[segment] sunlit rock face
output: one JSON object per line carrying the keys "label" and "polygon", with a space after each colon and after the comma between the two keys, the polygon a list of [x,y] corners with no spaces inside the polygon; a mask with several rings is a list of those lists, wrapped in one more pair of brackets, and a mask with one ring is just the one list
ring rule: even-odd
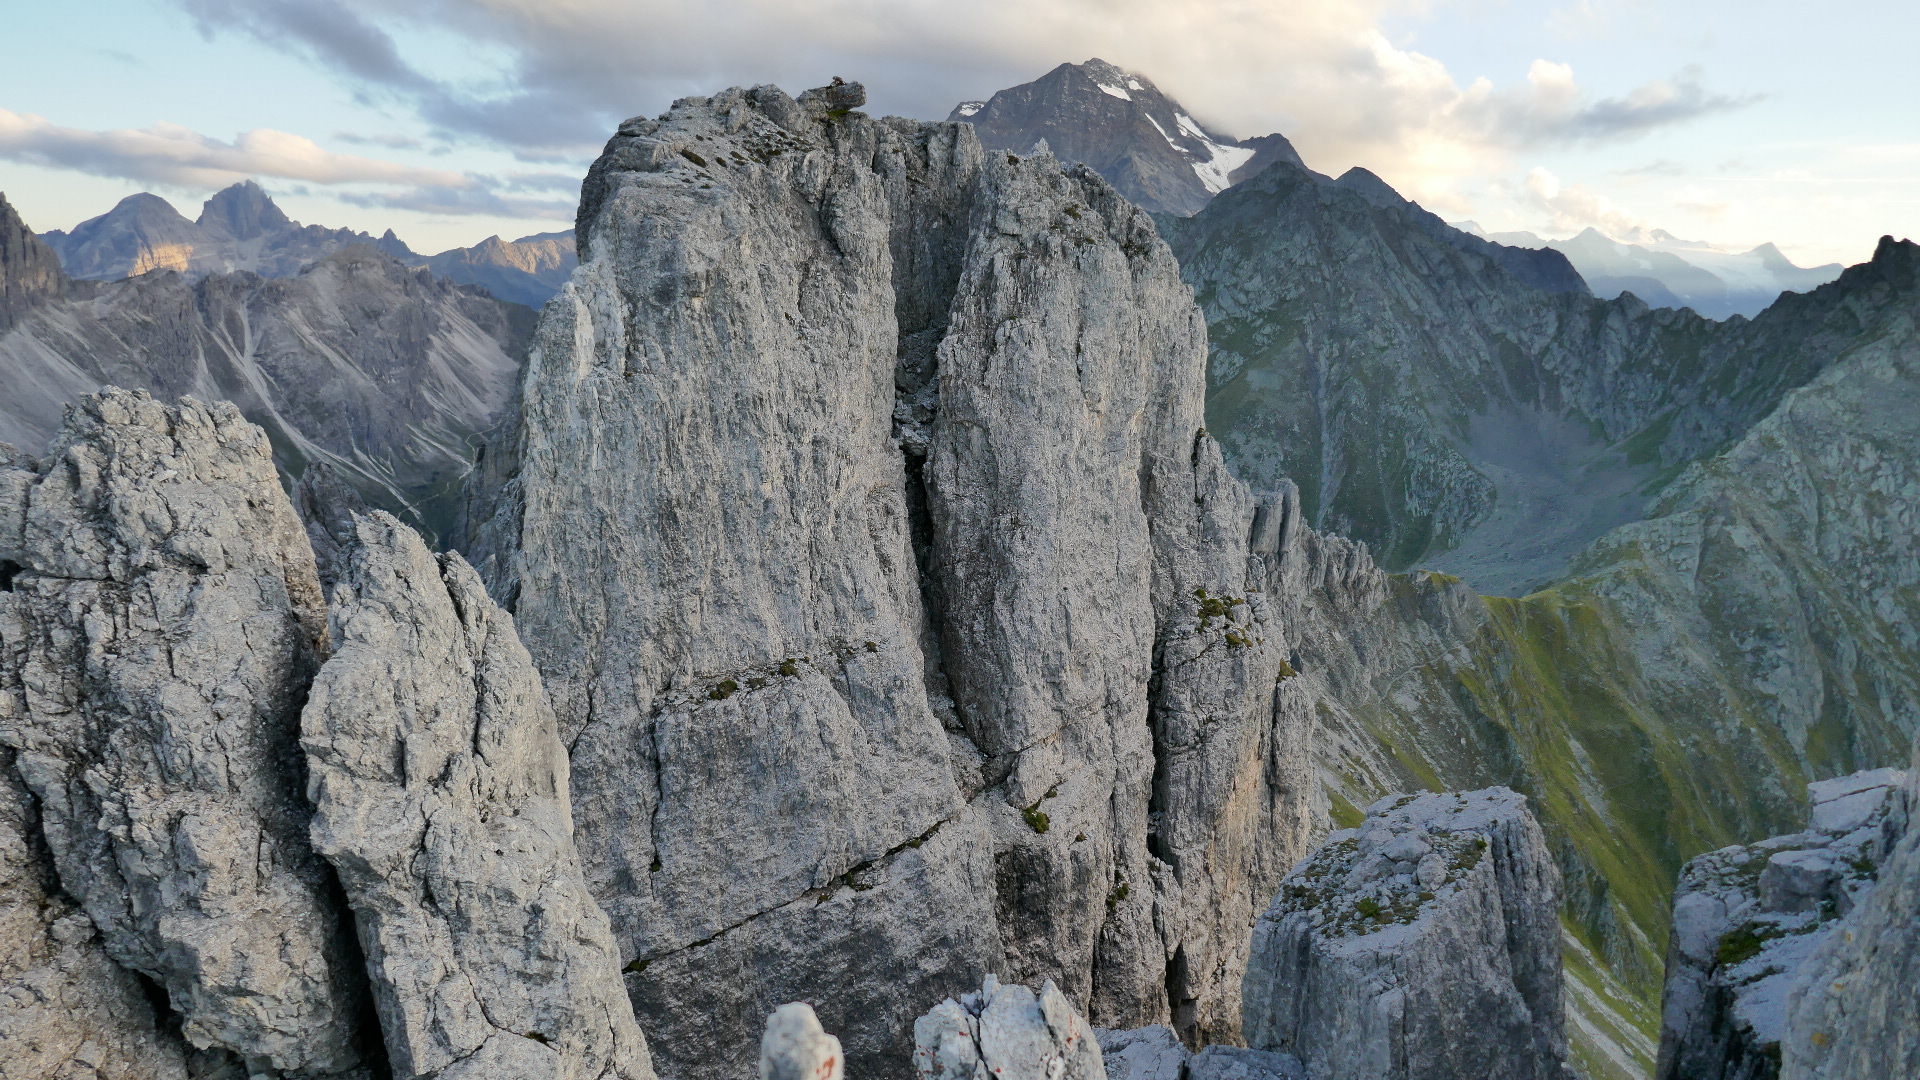
{"label": "sunlit rock face", "polygon": [[1088,169],[982,149],[968,126],[864,117],[856,85],[787,96],[771,86],[683,100],[661,118],[626,122],[583,184],[580,270],[544,314],[524,382],[519,425],[489,453],[467,552],[515,617],[550,690],[570,753],[582,860],[628,958],[629,986],[664,1072],[694,1078],[750,1070],[763,1010],[804,997],[845,1043],[851,1073],[906,1068],[912,1017],[995,971],[1036,984],[1050,978],[1098,1023],[1173,1021],[1194,1037],[1232,1037],[1252,909],[1302,850],[1308,824],[1303,730],[1272,706],[1281,657],[1263,560],[1249,555],[1258,502],[1228,474],[1200,419],[1206,340],[1196,309],[1152,223]]}

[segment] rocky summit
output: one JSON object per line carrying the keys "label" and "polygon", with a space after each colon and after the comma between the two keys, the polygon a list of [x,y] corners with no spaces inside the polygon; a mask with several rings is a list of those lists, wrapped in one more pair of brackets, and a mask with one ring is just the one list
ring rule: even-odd
{"label": "rocky summit", "polygon": [[789,97],[771,86],[683,100],[662,117],[624,123],[583,186],[581,269],[546,312],[529,359],[518,426],[488,458],[499,482],[481,495],[472,552],[539,663],[572,753],[576,823],[591,882],[627,955],[630,986],[668,1072],[715,1077],[750,1064],[760,1013],[786,999],[816,999],[855,1072],[907,1067],[911,1018],[991,971],[1056,984],[1107,1027],[1172,1019],[1194,1037],[1231,1038],[1253,906],[1302,851],[1310,825],[1304,724],[1272,704],[1282,656],[1254,533],[1264,505],[1228,474],[1201,418],[1206,331],[1152,222],[1089,168],[984,149],[968,125],[868,119],[851,84]]}
{"label": "rocky summit", "polygon": [[986,100],[960,103],[947,119],[972,124],[986,149],[1025,153],[1042,143],[1063,161],[1084,163],[1108,180],[1124,196],[1147,210],[1186,215],[1199,211],[1216,194],[1279,161],[1303,165],[1292,145],[1278,133],[1241,141],[1209,130],[1146,78],[1095,58],[1082,64],[1063,64],[1035,81],[999,91]]}

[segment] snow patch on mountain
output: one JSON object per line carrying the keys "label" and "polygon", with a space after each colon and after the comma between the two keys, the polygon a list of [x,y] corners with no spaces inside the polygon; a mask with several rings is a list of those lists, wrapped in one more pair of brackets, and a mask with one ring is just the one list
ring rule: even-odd
{"label": "snow patch on mountain", "polygon": [[1208,191],[1217,194],[1231,185],[1230,177],[1234,172],[1253,158],[1257,152],[1254,148],[1223,145],[1202,137],[1201,140],[1211,155],[1207,161],[1194,161],[1193,168]]}
{"label": "snow patch on mountain", "polygon": [[1132,97],[1127,90],[1121,87],[1102,84],[1096,84],[1102,92],[1114,97],[1124,100],[1131,101]]}

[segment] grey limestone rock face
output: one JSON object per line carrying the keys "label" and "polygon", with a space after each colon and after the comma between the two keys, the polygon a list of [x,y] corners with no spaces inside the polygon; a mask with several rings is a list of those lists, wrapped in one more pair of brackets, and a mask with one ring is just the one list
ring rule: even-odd
{"label": "grey limestone rock face", "polygon": [[[1899,836],[1878,868],[1876,886],[1856,903],[1839,928],[1813,951],[1789,993],[1781,1075],[1788,1080],[1871,1080],[1900,1075],[1920,1075],[1920,827],[1920,750],[1916,750],[1902,793],[1889,799],[1882,825],[1882,843]],[[1818,829],[1837,830],[1857,820],[1865,791],[1816,804],[1812,821]],[[1822,805],[1832,811],[1823,821]]]}
{"label": "grey limestone rock face", "polygon": [[[1900,878],[1889,857],[1906,829],[1911,807],[1901,789],[1907,775],[1900,769],[1880,769],[1808,785],[1810,823],[1806,831],[1705,853],[1686,864],[1675,895],[1664,986],[1662,1034],[1656,1077],[1660,1080],[1769,1080],[1782,1075],[1782,1051],[1788,1043],[1790,997],[1797,993],[1806,1000],[1807,1038],[1801,1047],[1819,1061],[1832,1042],[1813,1043],[1810,1032],[1817,1027],[1829,1041],[1834,1029],[1865,1020],[1877,1009],[1886,1017],[1887,1002],[1870,1005],[1847,990],[1825,988],[1848,982],[1846,968],[1870,968],[1879,961],[1837,959],[1876,916],[1849,916],[1878,893],[1877,880]],[[1884,939],[1893,946],[1912,931],[1909,912],[1903,916],[1877,918],[1879,925],[1908,923]],[[1899,904],[1897,884],[1879,910]],[[1868,1040],[1870,1054],[1895,1047]],[[1834,1076],[1855,1074],[1812,1070],[1801,1075]],[[1890,1000],[1912,998],[1911,983]],[[1833,1016],[1819,1015],[1830,1003]]]}
{"label": "grey limestone rock face", "polygon": [[0,1079],[9,1080],[91,1076],[100,1080],[187,1080],[189,1047],[161,1026],[137,978],[107,956],[91,919],[60,892],[50,858],[40,842],[34,799],[14,773],[11,750],[0,749],[0,988]]}
{"label": "grey limestone rock face", "polygon": [[949,740],[925,690],[920,586],[913,570],[902,460],[891,444],[897,337],[889,226],[889,183],[904,190],[911,174],[941,190],[979,168],[980,154],[954,127],[905,138],[888,125],[805,106],[768,87],[680,103],[666,121],[629,122],[587,179],[583,203],[585,263],[544,315],[524,383],[517,474],[516,536],[495,549],[513,553],[519,629],[542,670],[572,755],[575,820],[589,879],[630,962],[630,986],[664,1071],[685,1077],[751,1069],[760,1017],[781,1001],[817,1000],[853,1058],[887,1052],[904,1069],[912,1007],[975,981],[997,954],[989,848],[948,766]]}
{"label": "grey limestone rock face", "polygon": [[317,675],[302,717],[314,847],[335,866],[357,924],[395,1077],[653,1080],[652,1067],[618,974],[620,963],[607,920],[588,893],[572,839],[566,758],[536,672],[507,615],[489,600],[477,575],[456,554],[435,558],[415,531],[385,513],[353,517],[354,537],[342,556],[331,611],[333,655]]}
{"label": "grey limestone rock face", "polygon": [[28,228],[0,192],[0,334],[9,329],[28,308],[76,290],[74,284],[63,270],[58,255]]}
{"label": "grey limestone rock face", "polygon": [[231,404],[163,406],[143,393],[109,390],[80,402],[43,461],[0,464],[0,644],[0,736],[40,806],[41,828],[62,888],[79,901],[111,959],[155,981],[193,1046],[229,1050],[253,1067],[319,1075],[353,1070],[364,989],[357,952],[332,903],[330,873],[309,847],[298,741],[300,701],[325,650],[323,601],[306,537],[277,481],[267,441]]}
{"label": "grey limestone rock face", "polygon": [[1246,1039],[1255,1048],[1296,1057],[1311,1080],[1373,1080],[1377,1078],[1563,1078],[1568,1073],[1559,943],[1559,876],[1524,798],[1501,787],[1474,792],[1391,796],[1372,806],[1362,827],[1336,832],[1290,875],[1256,929],[1245,985]]}
{"label": "grey limestone rock face", "polygon": [[992,970],[1059,987],[1108,1023],[1174,1021],[1193,1034],[1232,1036],[1254,895],[1267,895],[1305,845],[1304,744],[1272,707],[1281,654],[1261,564],[1248,549],[1257,509],[1201,426],[1205,330],[1152,223],[1089,170],[1037,155],[985,154],[966,125],[874,120],[848,110],[846,88],[791,97],[765,86],[681,101],[663,118],[624,123],[582,188],[580,270],[544,314],[522,387],[521,421],[489,455],[470,551],[539,663],[572,755],[574,813],[588,879],[629,959],[629,987],[665,1072],[694,1078],[749,1068],[758,1031],[742,1019],[806,997],[845,1041],[851,1071],[906,1065],[904,1002],[951,996]]}
{"label": "grey limestone rock face", "polygon": [[989,974],[979,991],[945,1000],[914,1023],[914,1068],[922,1080],[1107,1080],[1102,1051],[1094,1030],[1049,979],[1038,994],[1022,984],[1003,984]]}

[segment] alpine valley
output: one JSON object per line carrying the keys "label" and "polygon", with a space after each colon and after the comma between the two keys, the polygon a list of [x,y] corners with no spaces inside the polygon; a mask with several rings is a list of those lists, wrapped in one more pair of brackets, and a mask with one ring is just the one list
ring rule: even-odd
{"label": "alpine valley", "polygon": [[37,234],[0,198],[0,1079],[475,1080],[1483,1080],[1876,1080],[1920,1070],[1920,246],[1887,236],[1861,265],[1802,270],[1768,247],[1739,256],[1661,237],[1557,241],[1453,227],[1363,169],[1317,174],[1280,134],[1230,139],[1135,73],[1091,59],[925,121],[867,115],[861,85],[731,88],[621,123],[583,179],[574,229],[418,256],[395,236],[295,224],[252,182],[217,192],[193,222],[146,194],[66,231]]}

